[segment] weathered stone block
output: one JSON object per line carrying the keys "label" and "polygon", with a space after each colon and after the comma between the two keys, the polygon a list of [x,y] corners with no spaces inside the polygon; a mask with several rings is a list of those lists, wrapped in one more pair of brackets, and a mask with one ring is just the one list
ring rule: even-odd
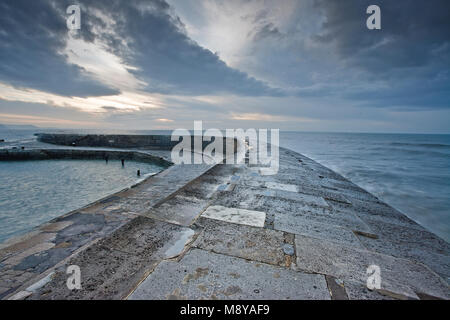
{"label": "weathered stone block", "polygon": [[158,266],[136,290],[129,298],[133,300],[148,299],[256,299],[260,300],[269,299],[318,299],[329,300],[330,298],[324,276],[312,274],[300,273],[287,269],[237,258],[221,255],[198,249],[193,249],[178,262],[166,261],[161,262]]}

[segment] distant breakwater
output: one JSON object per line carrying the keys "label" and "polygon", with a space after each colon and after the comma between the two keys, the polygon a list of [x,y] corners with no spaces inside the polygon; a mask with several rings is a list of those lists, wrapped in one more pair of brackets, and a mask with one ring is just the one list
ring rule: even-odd
{"label": "distant breakwater", "polygon": [[[170,150],[180,142],[181,138],[190,140],[192,148],[194,148],[194,138],[197,136],[181,136],[179,140],[173,141],[171,135],[110,135],[90,134],[86,135],[76,134],[56,134],[38,133],[36,134],[38,141],[46,143],[76,147],[98,147],[121,148],[127,148],[125,149],[135,148],[151,150]],[[233,153],[235,153],[237,149],[237,142],[235,138],[229,138],[223,137],[224,149],[227,150],[233,147]],[[202,150],[214,140],[215,136],[209,141],[202,141]]]}
{"label": "distant breakwater", "polygon": [[157,164],[164,167],[168,167],[172,165],[172,163],[162,158],[145,153],[136,151],[123,151],[101,150],[66,149],[10,149],[8,150],[4,149],[0,151],[0,161],[36,160],[64,159],[91,160],[130,160],[140,162]]}

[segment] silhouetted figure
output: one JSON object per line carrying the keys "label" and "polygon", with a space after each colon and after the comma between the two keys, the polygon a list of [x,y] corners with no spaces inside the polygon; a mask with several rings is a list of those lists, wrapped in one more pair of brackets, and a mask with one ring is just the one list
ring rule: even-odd
{"label": "silhouetted figure", "polygon": [[139,168],[137,171],[137,176],[140,176],[141,174]]}
{"label": "silhouetted figure", "polygon": [[105,156],[105,160],[107,164],[108,163],[109,157],[107,156]]}
{"label": "silhouetted figure", "polygon": [[123,159],[121,159],[122,167],[124,166],[125,160]]}

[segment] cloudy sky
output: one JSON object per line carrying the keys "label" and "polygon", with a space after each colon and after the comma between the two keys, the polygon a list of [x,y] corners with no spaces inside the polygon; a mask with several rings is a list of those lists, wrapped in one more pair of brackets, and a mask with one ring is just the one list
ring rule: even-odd
{"label": "cloudy sky", "polygon": [[[279,128],[283,130],[316,131],[450,133],[450,0],[417,1],[355,0],[272,0],[122,0],[1,0],[0,5],[0,124],[32,124],[45,127],[80,128],[156,129],[192,128],[194,120],[203,120],[205,128]],[[374,3],[381,8],[381,30],[368,30],[366,26],[366,8]],[[66,8],[73,3],[81,6],[81,30],[68,31]]]}

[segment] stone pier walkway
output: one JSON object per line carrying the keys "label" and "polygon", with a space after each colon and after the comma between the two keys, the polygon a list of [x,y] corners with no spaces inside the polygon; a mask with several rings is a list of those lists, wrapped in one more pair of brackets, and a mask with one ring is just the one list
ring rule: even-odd
{"label": "stone pier walkway", "polygon": [[[0,268],[0,288],[11,273],[33,274],[29,281],[10,289],[4,298],[47,299],[425,299],[435,298],[449,299],[450,245],[405,216],[339,175],[302,155],[280,148],[280,171],[274,176],[262,176],[258,168],[246,164],[197,167],[193,181],[184,175],[186,168],[174,166],[148,182],[49,224],[35,237],[41,237],[46,247],[30,258],[21,260],[20,250],[16,250],[17,255],[2,260],[0,264],[13,266],[5,272]],[[81,268],[82,289],[70,291],[66,285],[68,265],[77,265]],[[371,264],[380,267],[381,289],[371,291],[367,289],[367,269]],[[50,268],[47,261],[61,256],[65,257]],[[89,228],[93,231],[80,234],[77,228]],[[75,244],[76,248],[68,253],[65,248]]]}

